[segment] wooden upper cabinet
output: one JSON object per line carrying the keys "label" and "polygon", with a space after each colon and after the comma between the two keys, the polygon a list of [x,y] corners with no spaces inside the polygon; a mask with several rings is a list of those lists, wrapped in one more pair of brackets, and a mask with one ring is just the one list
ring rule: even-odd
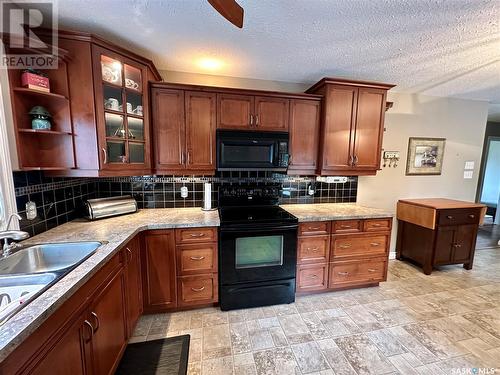
{"label": "wooden upper cabinet", "polygon": [[174,232],[173,230],[147,232],[144,236],[144,246],[142,257],[142,264],[144,307],[145,312],[163,311],[177,306],[176,277],[176,262],[175,258],[176,254]]}
{"label": "wooden upper cabinet", "polygon": [[254,107],[254,96],[249,95],[221,94],[217,94],[217,98],[218,120],[217,127],[225,129],[248,129],[253,127],[254,121],[253,115]]}
{"label": "wooden upper cabinet", "polygon": [[350,175],[374,175],[380,167],[381,154],[387,91],[395,86],[388,84],[332,78],[324,78],[306,92],[324,95],[322,117],[322,129],[320,133],[320,148],[319,157],[320,163],[317,173],[323,175],[333,175],[337,174]]}
{"label": "wooden upper cabinet", "polygon": [[146,171],[151,168],[149,138],[149,100],[147,76],[147,66],[139,63],[123,55],[99,46],[93,45],[92,50],[92,60],[94,79],[95,102],[99,151],[101,156],[100,161],[100,169],[119,172],[124,169],[131,171]]}
{"label": "wooden upper cabinet", "polygon": [[325,102],[326,111],[324,121],[324,127],[322,137],[322,158],[321,172],[326,174],[336,171],[346,171],[352,169],[353,158],[351,149],[354,136],[352,131],[355,127],[355,114],[357,102],[357,88],[346,86],[331,85],[327,87]]}
{"label": "wooden upper cabinet", "polygon": [[186,130],[186,146],[187,150],[186,167],[189,170],[202,170],[206,171],[215,170],[215,142],[216,120],[216,94],[203,92],[191,91],[185,92]]}
{"label": "wooden upper cabinet", "polygon": [[377,170],[380,166],[380,156],[383,131],[386,97],[386,90],[367,88],[359,88],[358,93],[358,98],[354,144],[353,156],[356,169]]}
{"label": "wooden upper cabinet", "polygon": [[155,166],[157,170],[181,170],[185,169],[184,155],[185,151],[185,131],[184,90],[156,89],[152,90],[153,126],[154,144]]}
{"label": "wooden upper cabinet", "polygon": [[300,174],[314,174],[317,168],[317,164],[320,124],[320,100],[290,100],[290,122],[289,126],[290,148],[290,163],[288,169],[289,173]]}
{"label": "wooden upper cabinet", "polygon": [[255,97],[254,124],[254,128],[263,131],[288,131],[289,111],[289,99],[272,97],[259,96]]}

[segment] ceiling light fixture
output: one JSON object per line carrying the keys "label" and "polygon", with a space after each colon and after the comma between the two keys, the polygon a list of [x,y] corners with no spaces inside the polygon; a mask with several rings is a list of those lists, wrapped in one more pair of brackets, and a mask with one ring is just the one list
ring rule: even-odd
{"label": "ceiling light fixture", "polygon": [[220,60],[215,58],[207,57],[205,58],[201,58],[198,62],[199,67],[200,67],[205,70],[208,70],[213,71],[218,70],[224,65],[223,61]]}

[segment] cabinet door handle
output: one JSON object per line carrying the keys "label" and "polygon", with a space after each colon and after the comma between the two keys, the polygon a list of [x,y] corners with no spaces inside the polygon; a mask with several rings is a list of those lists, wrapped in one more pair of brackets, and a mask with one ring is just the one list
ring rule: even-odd
{"label": "cabinet door handle", "polygon": [[318,247],[314,247],[312,248],[308,247],[307,250],[310,251],[318,251]]}
{"label": "cabinet door handle", "polygon": [[258,127],[259,123],[259,115],[255,115],[255,127]]}
{"label": "cabinet door handle", "polygon": [[311,279],[317,278],[319,277],[315,274],[312,275],[309,275],[308,278],[313,278]]}
{"label": "cabinet door handle", "polygon": [[187,163],[185,164],[189,165],[190,163],[190,151],[187,151]]}
{"label": "cabinet door handle", "polygon": [[344,276],[348,276],[349,274],[349,272],[338,272],[338,275]]}
{"label": "cabinet door handle", "polygon": [[127,263],[131,261],[132,259],[132,250],[131,252],[130,248],[126,247],[126,248],[128,259]]}
{"label": "cabinet door handle", "polygon": [[372,273],[377,271],[377,269],[370,269],[372,268],[368,269],[369,270],[367,271]]}
{"label": "cabinet door handle", "polygon": [[467,216],[470,218],[473,219],[475,218],[475,215],[471,214]]}
{"label": "cabinet door handle", "polygon": [[358,156],[356,155],[354,155],[354,166],[356,166],[358,162]]}
{"label": "cabinet door handle", "polygon": [[452,220],[454,217],[451,215],[446,216],[447,219]]}
{"label": "cabinet door handle", "polygon": [[319,230],[322,228],[318,227],[309,227],[308,230]]}
{"label": "cabinet door handle", "polygon": [[91,340],[94,333],[94,329],[91,323],[87,320],[85,320],[83,324],[89,328],[89,337],[87,338],[85,338],[85,342],[89,342]]}
{"label": "cabinet door handle", "polygon": [[344,245],[340,245],[339,247],[343,249],[350,248],[351,246],[351,244],[346,244]]}
{"label": "cabinet door handle", "polygon": [[200,292],[204,290],[205,288],[205,286],[204,286],[200,288],[191,288],[192,291],[196,292]]}
{"label": "cabinet door handle", "polygon": [[250,114],[250,127],[253,127],[253,116],[254,115]]}
{"label": "cabinet door handle", "polygon": [[203,256],[191,256],[190,258],[191,260],[195,260],[197,261],[205,259],[205,257]]}
{"label": "cabinet door handle", "polygon": [[289,155],[289,165],[292,165],[293,156],[291,155]]}
{"label": "cabinet door handle", "polygon": [[375,227],[379,227],[382,225],[379,223],[373,223],[372,225]]}
{"label": "cabinet door handle", "polygon": [[343,229],[348,229],[352,228],[351,225],[344,225],[346,224],[339,226]]}
{"label": "cabinet door handle", "polygon": [[350,155],[350,165],[353,166],[354,166],[354,159],[353,155]]}
{"label": "cabinet door handle", "polygon": [[380,243],[372,242],[369,244],[374,247],[379,246],[380,246]]}
{"label": "cabinet door handle", "polygon": [[96,325],[95,330],[94,328],[94,333],[97,332],[100,326],[100,323],[98,315],[94,312],[91,312],[91,316],[94,318]]}
{"label": "cabinet door handle", "polygon": [[180,154],[181,158],[181,164],[185,164],[185,157],[184,152],[181,152],[181,156]]}
{"label": "cabinet door handle", "polygon": [[205,236],[205,234],[203,233],[194,233],[189,235],[193,238],[199,238]]}
{"label": "cabinet door handle", "polygon": [[453,245],[455,248],[459,248],[462,247],[462,244],[459,244],[457,243]]}
{"label": "cabinet door handle", "polygon": [[103,164],[107,164],[107,152],[105,148],[102,148],[103,154]]}

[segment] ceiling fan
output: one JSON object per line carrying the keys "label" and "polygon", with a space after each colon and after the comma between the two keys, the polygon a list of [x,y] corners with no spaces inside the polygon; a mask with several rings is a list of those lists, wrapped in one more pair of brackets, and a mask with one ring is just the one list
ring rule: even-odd
{"label": "ceiling fan", "polygon": [[221,14],[225,18],[233,24],[239,28],[243,28],[243,23],[244,9],[234,0],[207,0],[217,12]]}

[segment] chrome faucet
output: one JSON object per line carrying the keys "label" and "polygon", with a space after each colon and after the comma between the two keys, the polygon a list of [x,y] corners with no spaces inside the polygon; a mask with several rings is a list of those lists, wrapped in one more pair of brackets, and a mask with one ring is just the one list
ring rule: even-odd
{"label": "chrome faucet", "polygon": [[19,230],[9,230],[10,225],[14,217],[20,220],[22,219],[20,215],[16,213],[12,213],[9,217],[5,231],[0,231],[0,240],[3,240],[3,246],[0,250],[0,258],[5,257],[9,255],[12,249],[20,245],[16,243],[9,244],[9,240],[18,241],[26,239],[29,237],[29,233]]}

